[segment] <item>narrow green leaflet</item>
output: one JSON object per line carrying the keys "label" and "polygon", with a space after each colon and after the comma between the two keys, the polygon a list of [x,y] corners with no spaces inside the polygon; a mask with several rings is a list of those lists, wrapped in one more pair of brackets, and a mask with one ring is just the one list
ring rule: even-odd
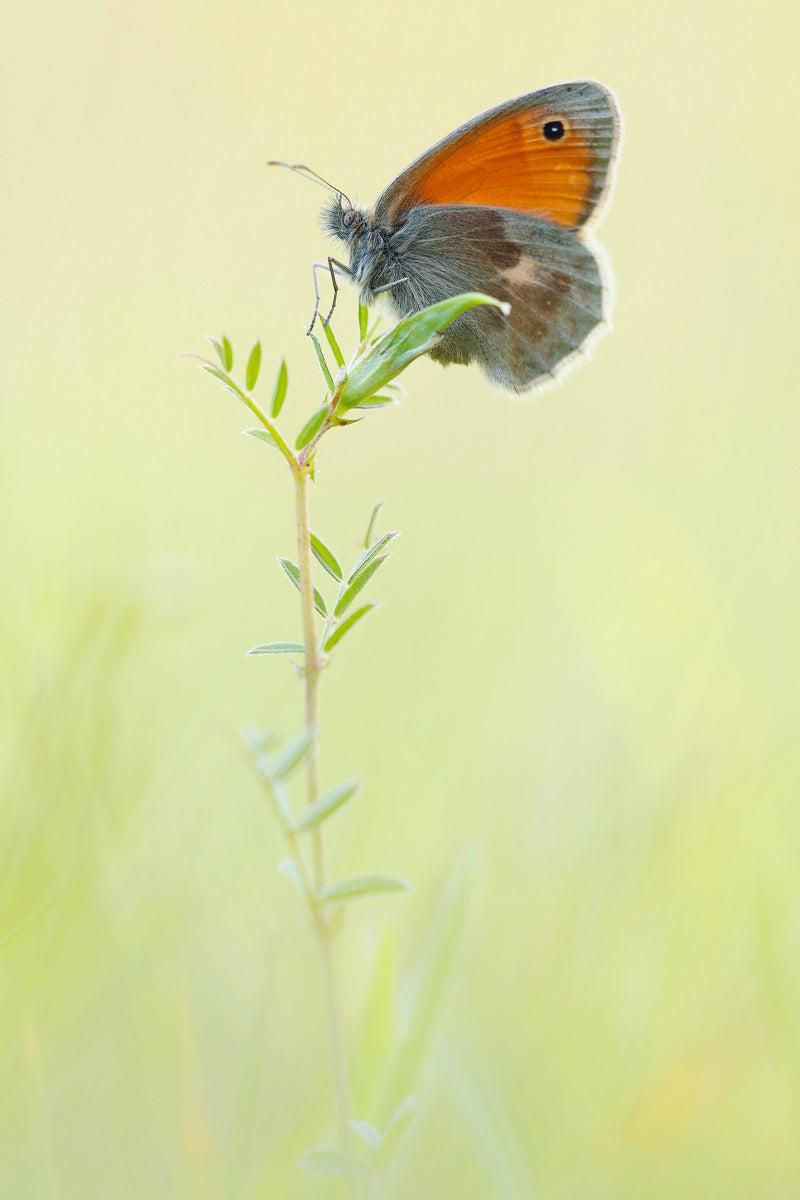
{"label": "narrow green leaflet", "polygon": [[287,830],[292,830],[294,823],[294,816],[290,796],[288,790],[280,780],[270,779],[270,789],[279,814],[282,826]]}
{"label": "narrow green leaflet", "polygon": [[321,322],[329,345],[339,367],[344,366],[344,356],[333,333],[333,331],[329,324]]}
{"label": "narrow green leaflet", "polygon": [[377,519],[381,509],[385,501],[379,500],[374,506],[370,515],[367,529],[364,540],[364,544],[365,548],[369,547]]}
{"label": "narrow green leaflet", "polygon": [[253,390],[257,382],[261,366],[262,350],[260,341],[257,341],[254,345],[249,356],[246,369],[246,388],[249,392]]}
{"label": "narrow green leaflet", "polygon": [[396,404],[398,399],[394,396],[378,393],[354,406],[356,410],[368,410],[377,409]]}
{"label": "narrow green leaflet", "polygon": [[388,556],[383,556],[372,560],[349,585],[336,604],[334,611],[334,616],[338,617],[342,615]]}
{"label": "narrow green leaflet", "polygon": [[277,443],[268,430],[263,429],[256,427],[248,427],[242,431],[243,435],[254,439],[263,441],[271,445],[278,449]]}
{"label": "narrow green leaflet", "polygon": [[368,308],[364,303],[359,303],[358,310],[359,338],[362,342],[365,338],[367,333],[368,323]]}
{"label": "narrow green leaflet", "polygon": [[316,336],[312,333],[310,335],[321,370],[325,378],[328,389],[332,396],[335,389],[333,378],[324,356],[322,349]]}
{"label": "narrow green leaflet", "polygon": [[288,386],[288,372],[285,360],[282,360],[280,366],[273,393],[270,409],[271,416],[274,418],[278,417],[283,406]]}
{"label": "narrow green leaflet", "polygon": [[404,893],[411,890],[411,883],[401,877],[375,874],[348,878],[332,884],[322,890],[319,894],[319,899],[324,902],[341,901],[391,893]]}
{"label": "narrow green leaflet", "polygon": [[290,857],[283,860],[277,865],[276,870],[281,874],[293,882],[303,896],[307,896],[307,889],[301,872],[294,858]]}
{"label": "narrow green leaflet", "polygon": [[314,732],[309,730],[304,730],[288,742],[272,761],[270,767],[273,778],[280,780],[284,779],[304,761],[314,741]]}
{"label": "narrow green leaflet", "polygon": [[[309,1149],[301,1156],[300,1165],[304,1168],[329,1177],[344,1179],[348,1177],[348,1165],[346,1157],[343,1152],[334,1147],[326,1146],[317,1146]],[[371,1172],[367,1163],[360,1160],[357,1164],[358,1172],[363,1184],[369,1184]]]}
{"label": "narrow green leaflet", "polygon": [[325,404],[313,414],[302,428],[295,441],[295,448],[300,451],[307,446],[319,432],[329,414],[329,406]]}
{"label": "narrow green leaflet", "polygon": [[413,314],[403,320],[364,352],[353,365],[339,395],[338,411],[347,411],[376,394],[414,360],[434,347],[449,324],[472,307],[490,305],[509,312],[509,305],[481,293],[471,292],[447,299]]}
{"label": "narrow green leaflet", "polygon": [[366,566],[380,551],[400,534],[400,530],[394,530],[384,534],[363,553],[355,565],[348,578],[348,583],[352,583]]}
{"label": "narrow green leaflet", "polygon": [[325,641],[322,649],[327,652],[331,650],[336,646],[355,624],[361,620],[368,612],[380,606],[375,602],[369,602],[350,614],[341,624],[337,626]]}
{"label": "narrow green leaflet", "polygon": [[227,372],[232,371],[234,360],[233,351],[229,339],[224,335],[222,340],[223,352],[223,364]]}
{"label": "narrow green leaflet", "polygon": [[220,340],[211,335],[205,335],[206,339],[213,348],[219,359],[221,365],[225,370],[226,364],[225,350]]}
{"label": "narrow green leaflet", "polygon": [[337,811],[352,798],[360,786],[360,780],[348,780],[331,789],[317,801],[305,809],[295,823],[295,831],[304,832],[319,825],[323,821]]}
{"label": "narrow green leaflet", "polygon": [[[278,556],[278,561],[290,579],[298,590],[300,590],[300,574],[298,566],[290,559]],[[314,601],[317,612],[323,617],[327,617],[327,607],[323,597],[316,587],[314,589]]]}
{"label": "narrow green leaflet", "polygon": [[383,1139],[380,1133],[373,1124],[365,1120],[357,1120],[353,1119],[350,1123],[353,1129],[366,1143],[372,1151],[378,1150],[381,1146]]}
{"label": "narrow green leaflet", "polygon": [[311,550],[317,560],[336,582],[341,582],[343,578],[343,574],[341,566],[333,553],[322,541],[318,536],[311,532],[310,537]]}
{"label": "narrow green leaflet", "polygon": [[310,1147],[300,1158],[300,1165],[307,1169],[330,1177],[341,1178],[347,1178],[347,1161],[343,1152],[333,1147],[325,1146]]}
{"label": "narrow green leaflet", "polygon": [[253,647],[246,652],[247,656],[279,654],[292,654],[296,653],[301,654],[305,652],[305,648],[304,643],[281,641],[258,645]]}
{"label": "narrow green leaflet", "polygon": [[223,369],[217,368],[215,364],[205,361],[201,361],[198,365],[200,369],[208,373],[218,380],[227,391],[241,400],[242,396],[234,381],[229,377]]}

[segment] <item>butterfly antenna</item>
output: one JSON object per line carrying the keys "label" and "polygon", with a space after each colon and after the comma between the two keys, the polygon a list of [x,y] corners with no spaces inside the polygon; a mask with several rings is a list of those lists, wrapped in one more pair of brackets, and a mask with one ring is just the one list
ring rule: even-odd
{"label": "butterfly antenna", "polygon": [[291,164],[286,162],[275,160],[271,160],[266,164],[283,167],[298,174],[312,182],[340,196],[347,202],[348,206],[352,207],[352,203],[347,195],[340,189],[330,183],[316,172],[309,167],[303,164]]}

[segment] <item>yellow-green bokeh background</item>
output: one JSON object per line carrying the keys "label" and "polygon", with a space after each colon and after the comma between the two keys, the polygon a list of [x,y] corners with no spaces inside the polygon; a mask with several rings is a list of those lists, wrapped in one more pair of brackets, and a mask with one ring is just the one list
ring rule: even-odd
{"label": "yellow-green bokeh background", "polygon": [[[470,916],[419,1088],[420,1114],[397,1160],[387,1197],[611,1199],[800,1196],[800,905],[798,901],[798,423],[796,372],[798,167],[791,132],[796,104],[798,20],[789,4],[577,2],[567,10],[509,0],[395,6],[53,2],[5,13],[1,68],[0,747],[0,938],[0,1014],[0,1193],[9,1200],[166,1197],[255,1200],[337,1195],[294,1166],[304,1145],[333,1136],[317,967],[289,884],[273,871],[285,848],[227,733],[245,720],[298,728],[298,686],[282,661],[242,658],[253,642],[299,634],[294,599],[273,558],[293,551],[290,482],[269,449],[238,437],[247,415],[179,355],[224,328],[241,353],[261,335],[268,375],[284,353],[292,372],[287,414],[296,428],[319,401],[319,381],[302,328],[311,304],[309,263],[324,254],[317,189],[263,166],[270,156],[306,161],[366,202],[410,159],[457,124],[507,97],[566,77],[597,76],[618,90],[627,125],[616,196],[601,231],[619,280],[616,332],[565,386],[523,405],[491,393],[478,372],[419,363],[407,375],[407,401],[325,444],[312,511],[316,529],[349,557],[375,499],[404,535],[375,585],[386,606],[354,635],[324,687],[326,781],[363,773],[364,793],[335,823],[332,854],[336,872],[384,867],[412,877],[413,896],[355,907],[340,941],[348,1031],[356,1043],[374,957],[389,928],[398,971],[397,1024],[402,1028],[439,895],[467,846],[477,848]],[[353,297],[341,309],[339,333],[346,342]]]}

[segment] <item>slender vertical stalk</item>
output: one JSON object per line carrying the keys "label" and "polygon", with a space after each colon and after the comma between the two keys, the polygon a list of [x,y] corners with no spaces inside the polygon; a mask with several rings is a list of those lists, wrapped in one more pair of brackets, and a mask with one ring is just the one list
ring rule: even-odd
{"label": "slender vertical stalk", "polygon": [[[305,726],[316,735],[307,758],[306,777],[307,802],[312,805],[320,796],[319,715],[319,685],[322,662],[316,634],[308,504],[309,469],[301,461],[293,471],[296,496],[296,519],[303,635],[305,649],[304,666]],[[339,1141],[347,1163],[347,1177],[350,1200],[361,1200],[361,1186],[354,1141],[346,1051],[329,906],[317,900],[314,905],[314,929],[320,956],[323,978],[326,1014],[339,1128]],[[323,827],[319,826],[313,831],[314,867],[314,883],[317,896],[325,886],[327,871]]]}

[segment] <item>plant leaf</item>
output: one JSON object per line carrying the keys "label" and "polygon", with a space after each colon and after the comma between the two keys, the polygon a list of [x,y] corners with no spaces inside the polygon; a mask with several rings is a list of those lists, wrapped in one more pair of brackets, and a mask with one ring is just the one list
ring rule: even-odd
{"label": "plant leaf", "polygon": [[234,359],[232,347],[230,342],[226,335],[222,337],[223,354],[223,364],[227,372],[231,371],[233,367]]}
{"label": "plant leaf", "polygon": [[270,765],[271,776],[275,779],[280,780],[284,779],[303,762],[313,744],[315,735],[313,731],[306,729],[291,739],[273,759]]}
{"label": "plant leaf", "polygon": [[378,393],[354,406],[355,410],[366,410],[377,409],[398,403],[397,398],[389,395]]}
{"label": "plant leaf", "polygon": [[[300,574],[298,566],[290,559],[278,556],[278,560],[289,578],[298,590],[300,590]],[[323,617],[327,617],[327,607],[323,597],[316,587],[314,587],[314,602],[317,612]]]}
{"label": "plant leaf", "polygon": [[469,309],[481,305],[488,305],[500,308],[504,313],[509,311],[509,305],[481,293],[471,292],[450,298],[416,312],[405,318],[368,348],[354,363],[341,389],[337,411],[347,411],[376,394],[414,360],[434,347],[440,340],[443,332],[452,321]]}
{"label": "plant leaf", "polygon": [[375,558],[363,568],[359,574],[346,589],[336,604],[334,611],[334,616],[338,617],[342,615],[388,556]]}
{"label": "plant leaf", "polygon": [[342,569],[336,557],[333,553],[322,541],[318,536],[311,532],[310,537],[311,550],[317,560],[323,567],[337,582],[341,582],[343,577]]}
{"label": "plant leaf", "polygon": [[334,813],[352,798],[361,785],[361,781],[356,779],[346,781],[332,788],[313,804],[306,808],[296,821],[294,827],[297,832],[304,832],[317,826]]}
{"label": "plant leaf", "polygon": [[307,897],[307,889],[301,872],[294,858],[288,857],[280,862],[275,869],[281,874],[292,881],[304,897]]}
{"label": "plant leaf", "polygon": [[327,652],[333,649],[352,628],[357,623],[369,612],[381,606],[377,602],[371,601],[352,612],[342,623],[338,625],[324,642],[323,650]]}
{"label": "plant leaf", "polygon": [[362,342],[366,337],[368,325],[368,307],[359,301],[358,310],[359,338]]}
{"label": "plant leaf", "polygon": [[335,389],[334,381],[324,356],[322,349],[316,336],[313,333],[309,335],[312,341],[319,365],[325,379],[328,390],[332,396]]}
{"label": "plant leaf", "polygon": [[287,641],[283,642],[278,641],[255,646],[246,652],[247,656],[261,655],[303,653],[305,652],[305,647],[303,643]]}
{"label": "plant leaf", "polygon": [[256,385],[260,371],[262,354],[261,341],[257,341],[254,345],[249,356],[246,369],[246,387],[247,391],[252,391]]}
{"label": "plant leaf", "polygon": [[297,436],[294,447],[298,450],[304,449],[313,439],[323,426],[330,410],[328,405],[324,404],[310,417]]}
{"label": "plant leaf", "polygon": [[384,534],[365,550],[355,565],[348,578],[348,584],[353,582],[370,561],[390,542],[400,535],[400,530],[393,530]]}
{"label": "plant leaf", "polygon": [[373,507],[370,516],[366,533],[363,544],[365,548],[369,547],[376,522],[380,511],[385,501],[379,500]]}
{"label": "plant leaf", "polygon": [[221,365],[224,369],[226,365],[225,352],[221,341],[217,338],[211,335],[205,335],[205,338],[212,347],[217,355]]}
{"label": "plant leaf", "polygon": [[377,874],[345,878],[328,886],[319,893],[319,900],[326,902],[341,901],[390,893],[404,893],[411,890],[411,883],[401,877]]}
{"label": "plant leaf", "polygon": [[258,427],[249,427],[242,430],[242,434],[251,438],[264,441],[278,449],[277,443],[269,431]]}
{"label": "plant leaf", "polygon": [[288,373],[285,360],[282,360],[280,366],[273,393],[270,410],[271,415],[274,419],[278,417],[283,406],[288,386]]}
{"label": "plant leaf", "polygon": [[368,1121],[360,1119],[352,1119],[350,1122],[351,1126],[373,1151],[380,1149],[383,1140],[382,1136],[375,1126]]}
{"label": "plant leaf", "polygon": [[329,324],[323,321],[322,324],[328,343],[339,367],[344,366],[344,357],[331,328]]}

